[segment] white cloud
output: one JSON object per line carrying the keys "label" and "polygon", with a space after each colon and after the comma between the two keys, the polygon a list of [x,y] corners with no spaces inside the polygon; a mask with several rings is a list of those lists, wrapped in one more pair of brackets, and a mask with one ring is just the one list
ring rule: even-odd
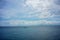
{"label": "white cloud", "polygon": [[[33,10],[36,10],[34,11],[30,11],[28,14],[33,17],[44,18],[55,17],[53,16],[54,14],[49,13],[48,9],[49,9],[52,4],[50,3],[53,1],[49,0],[26,0],[25,3],[26,6],[31,7],[32,7]],[[28,17],[28,16],[27,15],[27,17]]]}
{"label": "white cloud", "polygon": [[[49,11],[53,12],[50,10],[48,9],[51,9],[60,10],[60,6],[56,5],[54,2],[54,0],[26,0],[25,2],[25,6],[26,6],[30,7],[34,10],[36,11],[31,11],[28,13],[30,16],[31,17],[35,17],[42,18],[46,18],[55,17],[55,13],[49,13],[51,12]],[[59,14],[58,13],[58,15],[59,15]],[[28,16],[27,15],[27,17],[28,17]]]}
{"label": "white cloud", "polygon": [[29,6],[33,6],[31,7],[36,8],[38,6],[39,0],[26,0],[25,4]]}
{"label": "white cloud", "polygon": [[30,6],[34,8],[35,9],[42,9],[40,10],[44,9],[43,10],[49,7],[50,5],[51,7],[51,1],[49,0],[26,0],[25,4],[26,6]]}

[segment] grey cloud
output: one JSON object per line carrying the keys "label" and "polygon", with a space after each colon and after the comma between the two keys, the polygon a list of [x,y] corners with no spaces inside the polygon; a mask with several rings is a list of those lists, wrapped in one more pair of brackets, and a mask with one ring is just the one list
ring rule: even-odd
{"label": "grey cloud", "polygon": [[54,2],[56,5],[60,5],[60,0],[54,0]]}

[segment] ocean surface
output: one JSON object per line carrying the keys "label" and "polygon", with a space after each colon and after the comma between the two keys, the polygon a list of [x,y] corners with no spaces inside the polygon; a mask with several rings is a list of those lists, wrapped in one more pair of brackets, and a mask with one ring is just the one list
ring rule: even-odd
{"label": "ocean surface", "polygon": [[25,27],[19,26],[21,27],[15,26],[17,27],[0,27],[0,40],[60,40],[60,26],[28,26],[30,27],[26,26]]}

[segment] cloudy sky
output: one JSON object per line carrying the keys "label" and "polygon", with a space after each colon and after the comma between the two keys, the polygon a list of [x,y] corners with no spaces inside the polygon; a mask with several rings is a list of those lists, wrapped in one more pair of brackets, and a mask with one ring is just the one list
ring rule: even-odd
{"label": "cloudy sky", "polygon": [[45,24],[49,25],[53,25],[51,24],[56,25],[56,24],[59,25],[60,23],[60,0],[0,0],[0,26],[19,26],[32,25],[47,25]]}

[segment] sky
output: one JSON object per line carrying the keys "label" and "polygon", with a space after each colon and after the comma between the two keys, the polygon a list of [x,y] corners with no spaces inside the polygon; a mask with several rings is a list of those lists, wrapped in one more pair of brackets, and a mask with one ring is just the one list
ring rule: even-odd
{"label": "sky", "polygon": [[0,26],[23,26],[36,25],[60,25],[60,0],[0,0]]}

